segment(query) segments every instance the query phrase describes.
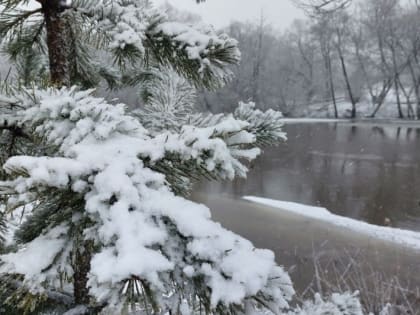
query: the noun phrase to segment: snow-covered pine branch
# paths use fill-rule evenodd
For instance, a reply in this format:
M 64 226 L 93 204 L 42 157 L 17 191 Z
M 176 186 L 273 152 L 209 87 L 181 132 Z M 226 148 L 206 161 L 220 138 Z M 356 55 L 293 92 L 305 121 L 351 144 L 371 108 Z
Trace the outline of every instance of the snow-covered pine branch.
M 282 113 L 271 109 L 264 112 L 255 108 L 255 103 L 245 103 L 241 102 L 233 114 L 236 119 L 250 123 L 246 130 L 256 136 L 256 143 L 258 146 L 277 145 L 281 140 L 287 140 L 286 133 L 282 131 L 283 124 L 282 120 L 283 116 Z
M 202 113 L 195 112 L 194 106 L 196 99 L 195 89 L 183 78 L 171 69 L 160 70 L 156 69 L 153 73 L 153 79 L 149 79 L 143 84 L 141 93 L 145 102 L 144 107 L 134 112 L 144 126 L 158 138 L 168 139 L 167 132 L 192 135 L 196 135 L 194 139 L 190 139 L 186 142 L 196 145 L 199 140 L 199 133 L 186 131 L 186 128 L 206 130 L 212 139 L 222 139 L 232 157 L 239 159 L 251 161 L 259 155 L 260 151 L 255 146 L 274 145 L 287 138 L 282 130 L 281 113 L 271 110 L 265 112 L 255 109 L 255 103 L 240 103 L 233 115 Z M 175 192 L 185 195 L 190 185 L 190 179 L 198 180 L 204 178 L 217 180 L 231 179 L 235 176 L 246 177 L 247 168 L 241 163 L 233 163 L 235 170 L 227 173 L 225 169 L 218 166 L 204 168 L 193 159 L 180 158 L 179 153 L 169 152 L 164 159 L 147 162 L 148 166 L 155 170 L 167 174 L 167 178 Z M 229 130 L 223 126 L 235 125 L 235 120 L 245 122 L 241 127 L 234 130 Z M 208 156 L 202 156 L 201 159 L 206 160 Z
M 225 34 L 218 34 L 209 26 L 200 25 L 196 27 L 172 21 L 151 7 L 149 1 L 132 1 L 120 2 L 105 0 L 94 4 L 90 0 L 72 4 L 94 20 L 99 20 L 99 29 L 106 33 L 110 40 L 109 47 L 121 65 L 131 61 L 145 57 L 160 65 L 164 65 L 172 67 L 191 82 L 200 86 L 204 85 L 209 88 L 217 88 L 224 84 L 231 76 L 231 71 L 225 66 L 238 63 L 240 59 L 240 55 L 236 41 Z
M 134 111 L 134 113 L 140 120 L 143 126 L 154 134 L 158 134 L 164 131 L 180 132 L 182 126 L 191 124 L 192 117 L 196 115 L 194 108 L 196 100 L 196 90 L 188 81 L 179 75 L 171 68 L 166 68 L 162 69 L 156 68 L 149 71 L 149 76 L 140 83 L 140 94 L 143 101 L 145 103 L 143 107 Z
M 62 8 L 63 32 L 67 44 L 63 52 L 66 57 L 66 67 L 71 84 L 77 84 L 87 87 L 95 87 L 103 78 L 112 88 L 119 84 L 126 71 L 142 71 L 150 65 L 170 66 L 195 85 L 210 88 L 220 87 L 231 78 L 231 72 L 226 66 L 239 63 L 240 55 L 236 41 L 225 34 L 218 34 L 211 27 L 202 25 L 196 26 L 170 21 L 164 14 L 153 8 L 148 0 L 131 0 L 127 1 L 107 0 L 96 1 L 84 0 L 73 0 L 71 4 Z M 25 5 L 25 1 L 14 1 L 19 4 L 7 6 L 0 16 L 0 36 L 8 54 L 31 74 L 24 80 L 34 80 L 45 68 L 38 63 L 27 62 L 35 59 L 42 60 L 47 55 L 46 40 L 48 30 L 43 10 L 47 8 L 47 3 L 43 7 L 29 10 Z M 122 68 L 103 67 L 98 58 L 114 62 Z
M 77 229 L 83 228 L 84 241 L 90 241 L 94 248 L 89 275 L 89 292 L 98 304 L 114 311 L 123 308 L 128 299 L 146 303 L 147 307 L 176 312 L 180 308 L 194 312 L 201 308 L 224 311 L 233 308 L 239 315 L 256 307 L 264 307 L 275 312 L 285 309 L 293 294 L 293 288 L 287 273 L 275 264 L 272 251 L 254 249 L 251 243 L 226 230 L 211 220 L 209 209 L 175 195 L 167 185 L 165 175 L 146 167 L 143 160 L 158 161 L 176 153 L 180 160 L 193 161 L 211 173 L 218 172 L 229 178 L 245 170 L 239 160 L 232 156 L 222 136 L 243 131 L 249 124 L 231 117 L 214 126 L 205 128 L 186 127 L 178 134 L 168 132 L 154 137 L 150 136 L 140 123 L 126 112 L 123 105 L 109 105 L 102 99 L 91 96 L 91 92 L 64 88 L 30 91 L 15 96 L 24 108 L 16 113 L 19 122 L 58 149 L 52 156 L 18 156 L 10 158 L 4 166 L 10 177 L 9 181 L 0 184 L 4 193 L 9 194 L 11 188 L 19 194 L 9 196 L 11 206 L 25 202 L 32 204 L 33 212 L 22 227 L 27 234 L 17 233 L 21 242 L 19 251 L 1 256 L 0 274 L 21 274 L 24 286 L 33 294 L 43 295 L 48 289 L 71 293 L 71 282 L 63 284 L 60 279 L 73 277 L 72 261 L 75 247 L 82 241 L 74 238 Z M 255 136 L 243 137 L 245 145 L 250 145 Z M 28 233 L 33 227 L 37 233 Z M 72 202 L 59 203 L 64 199 Z M 31 261 L 30 265 L 21 262 Z

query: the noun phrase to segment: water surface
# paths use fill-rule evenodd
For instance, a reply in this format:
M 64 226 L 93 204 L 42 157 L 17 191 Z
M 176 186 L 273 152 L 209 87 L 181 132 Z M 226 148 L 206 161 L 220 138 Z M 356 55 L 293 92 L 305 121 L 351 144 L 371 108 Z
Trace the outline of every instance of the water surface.
M 246 180 L 242 179 L 224 183 L 206 182 L 199 184 L 196 190 L 214 195 L 225 194 L 234 197 L 252 195 L 324 207 L 337 214 L 379 225 L 386 225 L 420 231 L 420 124 L 386 124 L 337 122 L 339 123 L 314 123 L 286 124 L 285 129 L 288 134 L 288 141 L 274 148 L 268 148 L 253 165 Z

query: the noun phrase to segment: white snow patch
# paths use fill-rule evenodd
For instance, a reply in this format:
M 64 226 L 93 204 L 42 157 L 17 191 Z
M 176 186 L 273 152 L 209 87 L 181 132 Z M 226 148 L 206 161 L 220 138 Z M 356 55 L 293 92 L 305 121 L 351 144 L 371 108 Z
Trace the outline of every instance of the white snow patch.
M 326 123 L 343 122 L 347 122 L 350 120 L 346 119 L 338 119 L 320 118 L 284 118 L 280 120 L 285 124 L 291 124 L 310 123 Z
M 342 227 L 357 233 L 396 244 L 405 246 L 416 250 L 420 250 L 420 233 L 412 231 L 395 228 L 379 226 L 353 219 L 333 214 L 325 208 L 304 205 L 296 203 L 251 196 L 245 196 L 243 199 L 253 202 L 277 208 L 281 211 L 286 211 L 306 217 L 316 219 L 337 226 Z
M 35 279 L 40 282 L 44 281 L 46 277 L 42 272 L 51 265 L 54 259 L 65 243 L 65 239 L 61 236 L 67 234 L 67 228 L 64 226 L 59 226 L 52 229 L 46 234 L 40 236 L 27 245 L 28 246 L 15 253 L 6 254 L 1 256 L 1 262 L 6 264 L 0 265 L 0 273 L 6 273 L 10 271 L 14 273 L 23 274 L 28 278 Z

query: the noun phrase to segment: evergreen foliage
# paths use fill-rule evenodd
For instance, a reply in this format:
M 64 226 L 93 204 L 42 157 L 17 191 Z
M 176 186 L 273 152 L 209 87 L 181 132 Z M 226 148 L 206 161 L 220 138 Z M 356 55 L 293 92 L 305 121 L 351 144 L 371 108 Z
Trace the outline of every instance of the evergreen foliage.
M 22 108 L 14 118 L 54 148 L 53 154 L 47 157 L 16 156 L 9 159 L 4 166 L 10 180 L 2 182 L 2 194 L 8 195 L 7 212 L 26 203 L 34 208 L 15 234 L 24 251 L 3 255 L 0 273 L 22 275 L 22 283 L 32 300 L 36 296 L 42 301 L 56 292 L 67 295 L 71 293 L 71 283 L 63 283 L 63 279 L 71 279 L 75 272 L 72 263 L 76 251 L 90 241 L 92 254 L 89 284 L 94 304 L 88 306 L 106 308 L 113 312 L 117 310 L 141 308 L 176 312 L 181 306 L 193 312 L 200 309 L 215 310 L 219 313 L 241 313 L 254 307 L 285 308 L 293 292 L 290 280 L 282 268 L 275 266 L 271 252 L 254 249 L 249 242 L 224 230 L 210 220 L 208 210 L 176 196 L 170 191 L 186 187 L 170 182 L 180 171 L 187 178 L 209 175 L 219 178 L 230 178 L 247 173 L 239 158 L 254 159 L 260 151 L 251 147 L 257 136 L 245 131 L 250 124 L 231 117 L 219 118 L 216 125 L 205 127 L 184 126 L 178 134 L 166 131 L 151 137 L 140 123 L 126 113 L 122 105 L 112 105 L 83 91 L 63 88 L 28 91 L 15 94 L 13 101 Z M 43 247 L 43 259 L 29 266 L 17 265 L 17 261 L 33 260 Z M 239 257 L 251 260 L 248 267 L 237 265 L 242 263 Z M 166 162 L 167 170 L 158 172 L 158 166 Z M 190 165 L 190 175 L 184 169 Z
M 110 87 L 115 87 L 129 73 L 135 76 L 154 64 L 170 66 L 189 80 L 193 84 L 210 88 L 221 87 L 229 78 L 231 73 L 226 66 L 238 62 L 240 57 L 236 41 L 223 34 L 217 34 L 210 28 L 197 28 L 179 23 L 169 21 L 167 17 L 157 10 L 153 9 L 148 1 L 122 1 L 104 0 L 100 1 L 82 0 L 73 0 L 70 6 L 65 6 L 65 0 L 58 10 L 62 10 L 61 17 L 65 25 L 65 31 L 59 36 L 64 36 L 68 46 L 65 55 L 71 84 L 77 84 L 87 88 L 97 86 L 101 79 L 105 79 Z M 20 62 L 21 67 L 28 67 L 24 81 L 39 78 L 44 71 L 44 67 L 40 67 L 40 63 L 26 64 L 29 60 L 39 60 L 39 58 L 47 58 L 48 50 L 46 46 L 47 26 L 44 13 L 49 3 L 43 2 L 42 8 L 28 9 L 23 6 L 26 1 L 0 1 L 5 8 L 0 16 L 0 36 L 5 43 L 5 49 L 12 59 Z M 109 63 L 98 62 L 98 57 Z

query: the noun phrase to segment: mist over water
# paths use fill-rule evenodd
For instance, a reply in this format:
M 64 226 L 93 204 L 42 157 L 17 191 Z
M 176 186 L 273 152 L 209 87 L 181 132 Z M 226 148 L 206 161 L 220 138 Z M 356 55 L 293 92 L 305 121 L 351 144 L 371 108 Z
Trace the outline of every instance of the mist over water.
M 336 123 L 305 123 L 301 124 L 288 124 L 284 127 L 288 134 L 288 141 L 275 148 L 268 148 L 253 166 L 247 178 L 224 183 L 206 182 L 197 186 L 197 190 L 213 194 L 226 194 L 237 197 L 252 195 L 324 207 L 337 214 L 365 221 L 373 224 L 390 226 L 420 231 L 420 175 L 420 128 L 410 124 Z

